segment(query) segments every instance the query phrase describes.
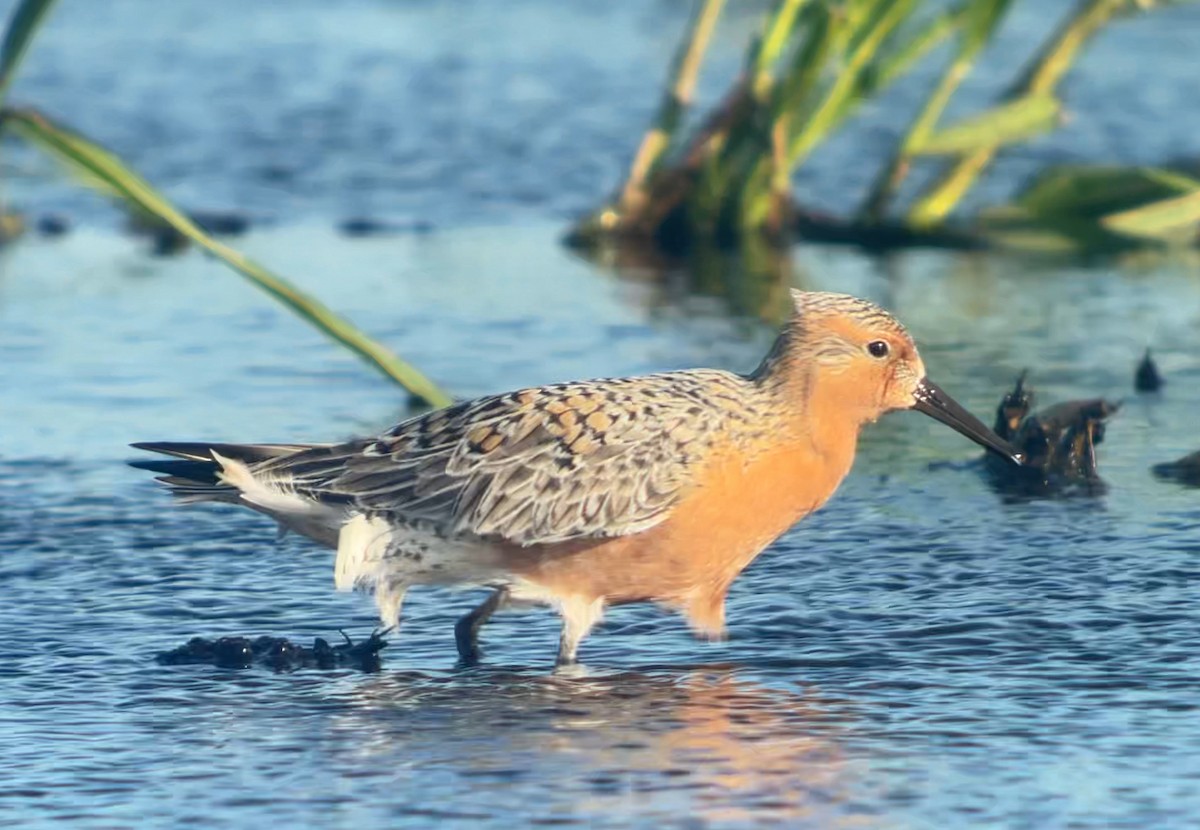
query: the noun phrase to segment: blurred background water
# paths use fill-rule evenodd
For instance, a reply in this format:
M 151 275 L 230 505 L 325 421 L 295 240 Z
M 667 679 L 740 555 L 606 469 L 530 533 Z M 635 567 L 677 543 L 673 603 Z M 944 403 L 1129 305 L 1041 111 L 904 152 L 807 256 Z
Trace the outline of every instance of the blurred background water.
M 485 666 L 456 670 L 451 623 L 479 597 L 436 590 L 414 593 L 379 674 L 155 666 L 153 656 L 196 635 L 364 636 L 375 623 L 370 600 L 332 591 L 331 556 L 236 510 L 177 508 L 145 475 L 124 467 L 130 441 L 168 438 L 325 441 L 380 430 L 406 414 L 403 396 L 219 265 L 197 255 L 154 259 L 102 201 L 62 183 L 45 161 L 6 146 L 6 195 L 29 210 L 66 212 L 78 227 L 63 239 L 28 238 L 0 252 L 0 821 L 7 826 L 150 827 L 525 825 L 883 827 L 1185 827 L 1200 824 L 1200 543 L 1197 493 L 1154 480 L 1148 466 L 1197 449 L 1199 283 L 1188 263 L 1166 260 L 1085 267 L 916 251 L 875 260 L 837 247 L 795 251 L 795 285 L 864 295 L 891 307 L 915 334 L 933 378 L 985 419 L 1025 366 L 1043 403 L 1097 395 L 1127 399 L 1099 450 L 1103 497 L 1011 502 L 988 487 L 972 444 L 916 414 L 892 415 L 866 432 L 855 470 L 829 506 L 780 539 L 733 587 L 727 643 L 694 642 L 681 621 L 648 608 L 616 609 L 584 646 L 579 677 L 549 672 L 558 626 L 548 611 L 499 617 L 484 633 Z M 751 369 L 772 331 L 722 296 L 636 275 L 615 276 L 574 258 L 557 243 L 567 220 L 616 183 L 648 115 L 686 9 L 676 3 L 555 4 L 247 3 L 69 3 L 49 22 L 13 92 L 71 120 L 190 207 L 247 210 L 259 223 L 238 247 L 314 292 L 462 397 L 540 382 L 700 365 Z M 1070 79 L 1069 98 L 1082 114 L 1064 130 L 1002 160 L 980 198 L 994 197 L 1046 158 L 1151 162 L 1197 152 L 1194 88 L 1196 9 L 1183 7 L 1106 31 Z M 802 192 L 833 207 L 872 176 L 858 160 L 887 143 L 921 89 L 919 76 L 804 167 Z M 731 9 L 702 94 L 717 94 L 762 9 Z M 433 231 L 359 240 L 334 232 L 337 220 L 365 215 L 432 225 Z M 1161 397 L 1132 396 L 1132 367 L 1151 344 L 1169 383 Z M 1023 42 L 1039 10 L 1024 3 L 996 48 Z M 967 99 L 995 91 L 982 70 Z

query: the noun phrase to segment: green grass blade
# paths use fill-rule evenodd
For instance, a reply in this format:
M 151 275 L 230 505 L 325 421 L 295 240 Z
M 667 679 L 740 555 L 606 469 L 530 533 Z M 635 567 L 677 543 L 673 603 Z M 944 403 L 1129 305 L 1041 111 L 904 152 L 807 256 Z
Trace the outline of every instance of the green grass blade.
M 954 10 L 942 12 L 924 24 L 920 30 L 881 52 L 865 75 L 871 81 L 862 89 L 862 94 L 870 95 L 886 87 L 941 44 L 960 27 L 966 13 L 965 8 L 960 7 Z
M 677 49 L 670 72 L 670 82 L 661 102 L 654 124 L 644 137 L 636 153 L 616 207 L 615 215 L 621 215 L 635 211 L 645 199 L 645 188 L 648 177 L 667 153 L 693 96 L 701 64 L 724 5 L 724 0 L 698 0 L 684 36 Z
M 1007 11 L 1011 0 L 978 0 L 967 7 L 961 54 L 965 58 L 974 59 L 991 39 Z
M 799 13 L 808 0 L 779 0 L 768 19 L 764 34 L 752 52 L 751 65 L 757 94 L 760 83 L 759 79 L 769 75 L 770 69 L 783 52 L 796 26 Z
M 763 154 L 743 180 L 740 198 L 741 227 L 746 230 L 762 226 L 784 192 L 792 170 L 866 98 L 879 92 L 946 35 L 939 24 L 927 27 L 896 61 L 896 52 L 885 53 L 883 47 L 916 9 L 914 0 L 868 0 L 834 11 L 821 5 L 811 8 L 822 13 L 813 17 L 806 43 L 796 53 L 795 61 L 772 107 L 773 126 L 780 132 L 784 148 L 771 158 Z M 825 71 L 835 60 L 839 62 L 835 79 L 825 91 L 818 90 L 817 83 Z M 819 96 L 799 126 L 791 130 L 789 122 L 799 116 L 815 93 Z M 881 60 L 888 60 L 891 68 L 885 80 L 873 71 Z
M 1015 206 L 1033 215 L 1044 218 L 1068 216 L 1095 221 L 1105 216 L 1132 210 L 1151 203 L 1174 198 L 1200 189 L 1200 181 L 1176 172 L 1155 168 L 1088 166 L 1066 165 L 1052 168 L 1044 172 L 1019 193 L 1014 201 Z
M 1110 214 L 1101 218 L 1100 223 L 1106 228 L 1116 233 L 1146 239 L 1164 241 L 1179 240 L 1189 236 L 1195 238 L 1200 224 L 1200 189 L 1186 195 L 1154 202 L 1134 209 Z
M 1057 124 L 1061 104 L 1051 95 L 1036 95 L 1021 98 L 967 118 L 955 124 L 925 136 L 908 148 L 909 153 L 924 155 L 948 155 L 968 153 L 987 148 L 997 147 L 1026 140 L 1050 130 Z
M 1181 192 L 1187 192 L 1193 190 L 1200 189 L 1200 180 L 1174 170 L 1158 168 L 1140 168 L 1149 180 L 1166 188 Z M 1193 3 L 1196 0 L 1180 0 Z
M 35 111 L 9 109 L 0 113 L 0 126 L 11 130 L 76 171 L 84 172 L 88 180 L 101 182 L 106 191 L 116 195 L 135 207 L 160 219 L 226 263 L 255 285 L 288 307 L 328 336 L 341 343 L 386 376 L 435 407 L 448 405 L 453 399 L 417 370 L 318 301 L 237 251 L 210 238 L 147 182 L 131 170 L 114 154 Z
M 853 45 L 827 94 L 815 108 L 802 127 L 790 138 L 787 161 L 789 168 L 794 168 L 842 121 L 851 108 L 852 103 L 859 98 L 861 75 L 872 59 L 876 56 L 884 42 L 914 9 L 915 0 L 892 0 L 886 3 L 879 4 L 852 39 Z
M 2 105 L 24 55 L 33 37 L 46 15 L 55 4 L 56 0 L 22 0 L 14 10 L 8 22 L 0 49 L 0 105 Z
M 1171 170 L 1152 168 L 1065 165 L 1048 170 L 1027 186 L 1010 205 L 988 211 L 982 216 L 986 230 L 1006 233 L 1014 227 L 1052 229 L 1073 240 L 1080 248 L 1093 251 L 1125 249 L 1149 242 L 1171 243 L 1195 239 L 1200 222 L 1200 180 Z M 989 217 L 1001 216 L 1000 222 L 988 222 Z
M 887 165 L 880 171 L 865 202 L 859 213 L 866 221 L 877 222 L 881 220 L 886 209 L 904 178 L 908 175 L 918 148 L 929 139 L 951 98 L 971 70 L 978 55 L 991 39 L 1008 9 L 1011 0 L 967 0 L 952 12 L 944 12 L 940 19 L 949 20 L 953 26 L 961 29 L 958 52 L 949 64 L 910 126 L 905 137 Z
M 1004 98 L 1010 100 L 1029 95 L 1051 95 L 1088 41 L 1115 15 L 1127 6 L 1128 0 L 1079 0 L 1075 10 L 1042 49 Z M 908 221 L 915 226 L 930 226 L 944 221 L 990 163 L 998 148 L 994 146 L 979 149 L 958 159 L 917 198 L 908 213 Z
M 1068 18 L 1056 34 L 1038 54 L 1016 82 L 1008 94 L 1017 95 L 1023 92 L 1044 93 L 1053 90 L 1073 64 L 1090 39 L 1115 16 L 1124 11 L 1147 11 L 1150 6 L 1142 6 L 1129 0 L 1079 0 L 1075 13 Z
M 778 121 L 788 113 L 799 111 L 803 102 L 811 96 L 827 67 L 830 55 L 836 50 L 840 22 L 827 8 L 819 5 L 813 7 L 807 17 L 803 40 L 797 48 L 783 79 L 778 85 L 775 99 L 771 105 L 772 120 Z
M 784 157 L 793 116 L 817 87 L 840 33 L 841 20 L 834 17 L 823 3 L 808 8 L 802 37 L 782 78 L 775 86 L 767 106 L 771 121 L 770 126 L 755 122 L 735 134 L 726 151 L 726 163 L 736 171 L 732 178 L 736 180 L 738 209 L 741 227 L 747 231 L 761 228 L 789 185 L 791 168 Z

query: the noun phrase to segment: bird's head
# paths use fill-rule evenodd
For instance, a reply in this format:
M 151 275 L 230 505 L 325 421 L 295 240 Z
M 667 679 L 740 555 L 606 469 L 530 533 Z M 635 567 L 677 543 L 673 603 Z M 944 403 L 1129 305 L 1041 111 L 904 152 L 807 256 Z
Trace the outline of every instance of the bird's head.
M 892 410 L 914 409 L 927 414 L 987 448 L 1016 461 L 1016 451 L 928 379 L 923 361 L 910 334 L 891 314 L 873 303 L 844 294 L 792 291 L 794 312 L 782 339 L 786 354 L 777 354 L 777 359 L 801 368 L 808 392 L 865 424 Z

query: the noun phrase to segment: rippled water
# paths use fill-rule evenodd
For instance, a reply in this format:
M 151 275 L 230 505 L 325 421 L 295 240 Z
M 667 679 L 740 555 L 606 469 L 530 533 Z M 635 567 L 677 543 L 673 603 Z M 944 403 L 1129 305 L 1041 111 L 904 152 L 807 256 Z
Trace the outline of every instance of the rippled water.
M 364 636 L 374 623 L 370 599 L 332 592 L 331 554 L 290 539 L 276 544 L 269 523 L 233 510 L 178 508 L 140 472 L 125 468 L 127 441 L 168 437 L 323 440 L 381 428 L 402 412 L 394 391 L 202 257 L 148 261 L 122 240 L 78 234 L 60 244 L 28 243 L 9 253 L 0 287 L 0 381 L 5 391 L 0 449 L 0 665 L 3 676 L 0 811 L 25 821 L 71 818 L 76 826 L 243 826 L 264 820 L 316 826 L 427 823 L 435 817 L 496 826 L 543 823 L 733 825 L 783 819 L 793 826 L 949 827 L 993 818 L 1011 826 L 1181 826 L 1200 814 L 1200 763 L 1196 756 L 1200 622 L 1200 508 L 1195 493 L 1153 480 L 1147 466 L 1195 448 L 1196 368 L 1192 345 L 1200 310 L 1200 287 L 1185 271 L 1041 270 L 1018 263 L 910 254 L 882 271 L 846 253 L 800 253 L 804 285 L 850 290 L 889 303 L 914 331 L 935 379 L 984 414 L 1026 365 L 1046 403 L 1088 393 L 1127 398 L 1139 349 L 1153 341 L 1169 384 L 1162 398 L 1128 400 L 1100 449 L 1106 498 L 1010 503 L 990 490 L 965 440 L 919 415 L 892 415 L 866 433 L 857 467 L 832 503 L 775 544 L 733 587 L 728 643 L 694 642 L 680 620 L 647 608 L 616 609 L 581 650 L 587 669 L 578 676 L 550 674 L 557 629 L 549 613 L 500 616 L 485 633 L 486 666 L 456 671 L 451 622 L 478 597 L 432 590 L 414 594 L 379 675 L 154 666 L 152 656 L 195 635 Z M 752 366 L 770 332 L 727 317 L 718 298 L 672 299 L 654 285 L 600 275 L 562 252 L 551 228 L 442 233 L 416 240 L 346 242 L 317 227 L 252 235 L 246 249 L 316 288 L 338 262 L 337 305 L 464 396 L 552 379 L 691 365 Z
M 32 209 L 68 209 L 81 227 L 60 242 L 29 239 L 0 254 L 0 825 L 107 827 L 383 826 L 568 824 L 701 827 L 775 823 L 793 827 L 1184 827 L 1200 821 L 1200 494 L 1152 479 L 1148 466 L 1198 449 L 1200 284 L 1182 263 L 1082 268 L 914 252 L 879 262 L 834 249 L 797 251 L 795 284 L 867 295 L 895 310 L 914 332 L 933 378 L 985 419 L 1025 366 L 1043 403 L 1099 395 L 1127 399 L 1099 450 L 1104 497 L 1015 502 L 991 490 L 970 443 L 918 414 L 891 415 L 865 433 L 856 467 L 832 503 L 774 544 L 732 588 L 727 642 L 695 642 L 679 619 L 648 608 L 616 608 L 581 649 L 581 672 L 551 673 L 558 624 L 548 612 L 499 616 L 484 633 L 485 665 L 456 670 L 452 623 L 478 596 L 435 590 L 414 593 L 379 674 L 155 666 L 153 656 L 196 635 L 365 636 L 376 622 L 370 599 L 333 592 L 330 554 L 290 538 L 277 543 L 268 521 L 232 509 L 176 507 L 146 474 L 125 467 L 129 441 L 168 438 L 325 441 L 378 430 L 406 414 L 404 397 L 220 267 L 196 255 L 163 261 L 105 229 L 113 215 L 51 179 L 31 155 L 6 151 L 13 193 Z M 63 4 L 16 88 L 110 144 L 191 205 L 243 207 L 276 221 L 237 244 L 321 296 L 463 397 L 546 381 L 703 365 L 745 370 L 756 364 L 772 333 L 754 319 L 762 286 L 731 299 L 596 271 L 557 246 L 563 214 L 586 207 L 617 179 L 680 21 L 673 3 L 623 3 L 601 16 L 584 4 L 515 3 L 503 17 L 485 7 L 371 2 L 266 4 L 242 18 L 228 2 Z M 1103 37 L 1070 88 L 1084 112 L 1062 134 L 1003 160 L 993 189 L 1046 156 L 1149 160 L 1196 150 L 1188 9 L 1170 22 L 1138 21 Z M 827 150 L 801 178 L 805 193 L 840 208 L 871 172 L 844 160 L 870 154 L 905 113 L 886 107 Z M 434 234 L 349 242 L 331 232 L 335 219 L 356 213 L 433 219 Z M 1161 397 L 1133 396 L 1132 367 L 1151 344 L 1169 383 Z M 757 13 L 732 14 L 713 59 L 727 70 Z M 1020 4 L 1006 44 L 1025 44 L 1039 4 Z M 986 72 L 968 92 L 988 92 Z

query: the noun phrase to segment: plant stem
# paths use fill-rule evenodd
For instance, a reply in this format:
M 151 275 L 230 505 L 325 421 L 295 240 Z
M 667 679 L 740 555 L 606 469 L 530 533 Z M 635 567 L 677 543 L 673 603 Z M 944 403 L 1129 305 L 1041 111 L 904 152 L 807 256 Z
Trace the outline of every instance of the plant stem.
M 786 137 L 786 148 L 782 154 L 761 154 L 742 182 L 740 224 L 743 233 L 762 228 L 778 210 L 780 182 L 790 181 L 791 173 L 821 140 L 840 124 L 853 109 L 853 102 L 861 89 L 861 77 L 869 63 L 877 57 L 881 46 L 913 10 L 915 0 L 870 0 L 851 9 L 853 13 L 842 19 L 829 19 L 821 35 L 822 41 L 812 53 L 811 60 L 821 68 L 826 64 L 830 55 L 843 55 L 845 60 L 832 85 L 796 131 Z M 784 86 L 785 92 L 774 111 L 776 122 L 787 123 L 804 98 L 805 88 Z M 793 83 L 808 78 L 811 84 L 816 78 L 802 65 L 793 68 Z M 807 50 L 801 50 L 802 61 Z
M 878 175 L 868 197 L 860 211 L 860 219 L 875 223 L 881 220 L 888 204 L 911 168 L 914 149 L 931 134 L 954 93 L 969 73 L 979 53 L 989 40 L 997 24 L 1006 10 L 1008 0 L 967 0 L 954 11 L 945 13 L 939 17 L 960 31 L 960 46 L 957 55 L 951 62 L 912 123 L 907 133 L 886 167 Z M 975 23 L 971 31 L 966 31 L 970 23 Z
M 1081 0 L 1075 11 L 1064 23 L 1005 96 L 1006 101 L 1026 95 L 1050 95 L 1089 39 L 1127 4 L 1130 0 Z M 908 223 L 918 227 L 927 227 L 942 222 L 960 201 L 995 156 L 1000 145 L 993 145 L 962 156 L 919 197 L 908 212 Z
M 616 209 L 618 217 L 637 212 L 646 199 L 645 184 L 651 171 L 665 154 L 688 106 L 691 102 L 700 66 L 724 4 L 724 0 L 698 0 L 685 35 L 677 50 L 670 73 L 671 80 L 660 104 L 654 125 L 645 135 L 634 157 L 629 174 L 621 192 Z
M 823 100 L 806 120 L 805 125 L 791 140 L 788 153 L 788 163 L 793 168 L 802 162 L 817 144 L 839 124 L 850 110 L 846 105 L 858 92 L 861 74 L 878 52 L 884 41 L 911 13 L 916 0 L 884 0 L 879 15 L 866 25 L 866 30 L 853 46 L 833 85 Z
M 13 130 L 28 141 L 84 175 L 90 183 L 95 184 L 134 207 L 158 218 L 226 263 L 252 283 L 290 308 L 320 331 L 344 345 L 383 374 L 434 407 L 447 406 L 453 399 L 416 369 L 316 299 L 237 251 L 212 239 L 144 179 L 130 169 L 113 153 L 31 109 L 5 109 L 0 112 L 0 127 Z
M 807 0 L 779 0 L 768 18 L 763 36 L 751 50 L 749 69 L 752 79 L 752 91 L 756 99 L 761 103 L 765 103 L 773 85 L 773 79 L 770 72 L 772 66 L 782 53 L 796 25 L 798 15 Z
M 2 106 L 21 62 L 38 28 L 55 4 L 56 0 L 23 0 L 15 8 L 7 24 L 0 50 L 0 106 Z

